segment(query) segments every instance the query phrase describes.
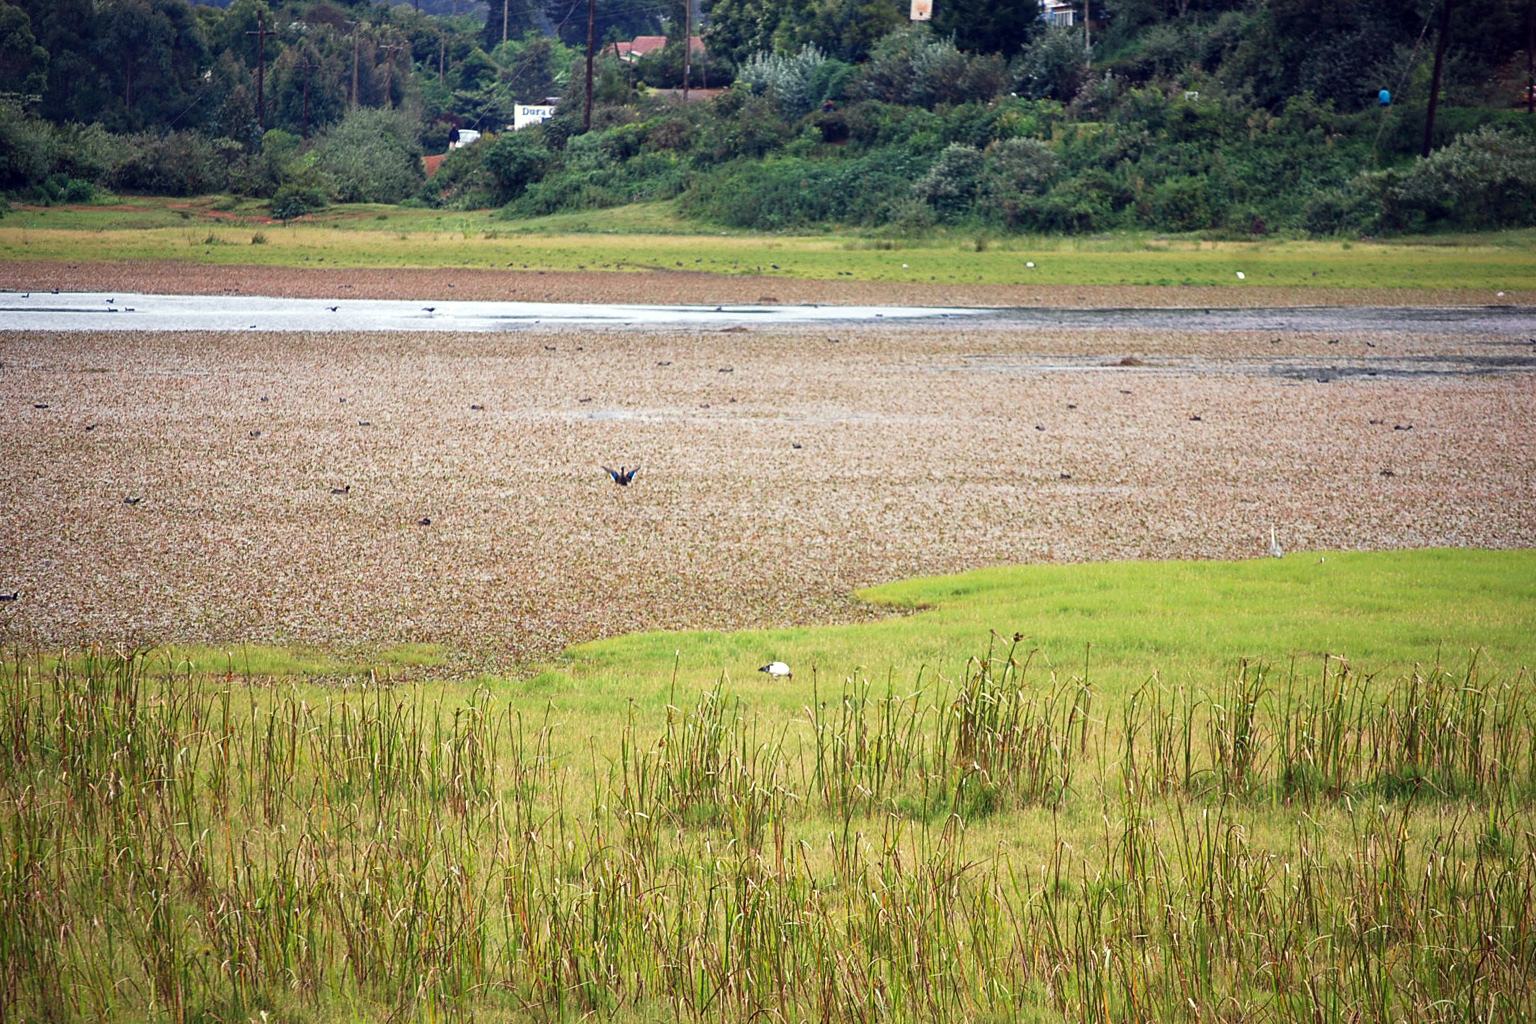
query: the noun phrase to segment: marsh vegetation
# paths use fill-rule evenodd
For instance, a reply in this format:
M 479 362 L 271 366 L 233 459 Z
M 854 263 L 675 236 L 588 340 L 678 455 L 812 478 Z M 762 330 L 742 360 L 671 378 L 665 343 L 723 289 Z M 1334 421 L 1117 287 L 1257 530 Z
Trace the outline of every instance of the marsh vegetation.
M 1531 846 L 1536 769 L 1530 678 L 1468 658 L 1382 679 L 1331 656 L 1306 666 L 1245 662 L 1196 686 L 1148 680 L 1125 695 L 1099 693 L 1090 670 L 1047 671 L 1028 645 L 997 636 L 950 675 L 807 681 L 797 711 L 743 698 L 725 684 L 612 704 L 579 724 L 535 698 L 471 688 L 398 687 L 382 676 L 327 689 L 203 669 L 143 649 L 53 660 L 12 652 L 2 668 L 0 1004 L 9 1018 L 39 1020 L 611 1019 L 938 1020 L 1516 1020 L 1536 1011 L 1527 978 L 1536 936 L 1536 850 Z

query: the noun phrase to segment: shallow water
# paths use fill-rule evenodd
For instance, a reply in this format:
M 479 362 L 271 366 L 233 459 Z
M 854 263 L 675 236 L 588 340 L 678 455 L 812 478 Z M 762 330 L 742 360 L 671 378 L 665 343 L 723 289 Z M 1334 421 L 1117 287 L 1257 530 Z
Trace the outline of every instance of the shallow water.
M 1334 307 L 1128 309 L 999 308 L 737 304 L 719 306 L 386 300 L 340 300 L 86 292 L 46 293 L 0 293 L 0 329 L 29 331 L 168 330 L 243 331 L 512 331 L 582 326 L 622 329 L 768 327 L 820 323 L 849 325 L 899 322 L 906 326 L 953 326 L 955 320 L 990 329 L 1117 329 L 1198 331 L 1349 332 L 1398 332 L 1536 337 L 1536 308 L 1509 306 L 1455 307 Z

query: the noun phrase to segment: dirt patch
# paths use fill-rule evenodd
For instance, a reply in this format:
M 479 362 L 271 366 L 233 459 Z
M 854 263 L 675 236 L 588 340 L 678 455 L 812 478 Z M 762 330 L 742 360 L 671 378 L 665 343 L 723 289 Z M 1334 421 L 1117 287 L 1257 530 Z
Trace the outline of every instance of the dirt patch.
M 657 270 L 617 273 L 431 268 L 302 270 L 274 267 L 194 265 L 173 261 L 71 264 L 37 261 L 0 262 L 0 289 L 19 291 L 116 291 L 166 294 L 247 295 L 305 298 L 383 298 L 597 302 L 822 304 L 835 305 L 1024 306 L 1096 308 L 1148 308 L 1318 306 L 1446 306 L 1487 304 L 1486 291 L 1383 289 L 1324 289 L 1109 286 L 942 285 L 935 283 L 824 281 Z M 1536 304 L 1536 292 L 1507 295 L 1510 304 Z
M 861 330 L 736 333 L 555 331 L 504 334 L 0 334 L 0 494 L 0 592 L 19 594 L 3 611 L 10 633 L 53 645 L 95 639 L 192 642 L 445 643 L 472 665 L 550 656 L 568 643 L 646 628 L 731 628 L 858 618 L 869 613 L 848 596 L 864 585 L 1001 563 L 1263 556 L 1272 524 L 1288 549 L 1536 545 L 1536 461 L 1522 426 L 1536 419 L 1533 375 L 1297 378 L 1274 368 L 1338 362 L 1327 337 L 1120 331 Z M 1453 360 L 1486 344 L 1481 338 L 1380 334 L 1357 358 Z M 632 485 L 617 488 L 602 467 L 640 464 Z

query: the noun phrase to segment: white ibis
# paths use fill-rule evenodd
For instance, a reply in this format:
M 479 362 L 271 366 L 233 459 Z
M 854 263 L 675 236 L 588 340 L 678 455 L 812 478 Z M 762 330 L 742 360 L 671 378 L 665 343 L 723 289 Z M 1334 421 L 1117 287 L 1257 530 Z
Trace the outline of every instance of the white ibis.
M 1269 554 L 1273 557 L 1278 558 L 1283 557 L 1283 550 L 1277 540 L 1275 528 L 1271 527 L 1271 537 L 1269 547 Z
M 760 667 L 759 671 L 767 674 L 772 678 L 776 679 L 783 678 L 792 678 L 793 676 L 791 669 L 787 664 L 781 661 L 773 661 L 766 665 Z

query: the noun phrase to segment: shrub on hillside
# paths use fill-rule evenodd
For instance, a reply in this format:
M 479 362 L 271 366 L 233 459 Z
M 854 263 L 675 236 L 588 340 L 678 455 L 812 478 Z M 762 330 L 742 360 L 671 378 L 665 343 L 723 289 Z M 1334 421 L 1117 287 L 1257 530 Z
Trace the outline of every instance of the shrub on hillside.
M 896 202 L 909 195 L 913 181 L 922 173 L 923 160 L 899 151 L 883 151 L 852 159 L 819 161 L 785 158 L 760 162 L 738 161 L 695 179 L 680 201 L 680 212 L 731 226 L 762 230 L 801 228 L 822 223 L 864 225 L 884 224 Z
M 818 82 L 825 86 L 828 77 L 820 74 L 823 65 L 829 60 L 815 45 L 807 44 L 797 53 L 789 55 L 765 52 L 756 54 L 739 68 L 736 77 L 737 82 L 773 99 L 788 117 L 799 117 L 820 106 L 825 98 L 816 88 Z
M 924 176 L 913 185 L 912 194 L 930 204 L 940 218 L 953 219 L 969 213 L 981 189 L 984 160 L 981 152 L 973 147 L 956 143 L 946 147 Z
M 999 55 L 968 55 L 957 49 L 952 39 L 934 36 L 932 32 L 920 25 L 891 33 L 877 43 L 866 63 L 861 65 L 848 87 L 850 96 L 929 108 L 942 104 L 954 105 L 971 101 L 989 102 L 1005 91 L 1008 79 L 1006 64 Z
M 482 165 L 493 183 L 498 201 L 507 202 L 516 198 L 541 179 L 551 164 L 553 158 L 544 145 L 542 134 L 534 130 L 524 129 L 506 133 L 480 145 L 486 146 L 481 158 Z
M 118 137 L 118 159 L 108 174 L 106 183 L 113 191 L 172 196 L 196 196 L 224 190 L 227 180 L 226 165 L 212 139 L 192 131 L 166 133 L 144 132 Z
M 1452 144 L 1415 163 L 1404 175 L 1381 190 L 1384 216 L 1397 228 L 1421 219 L 1429 225 L 1471 229 L 1503 228 L 1536 224 L 1536 133 L 1505 131 L 1485 126 L 1470 134 L 1458 136 Z
M 424 178 L 417 120 L 398 109 L 359 108 L 351 109 L 342 120 L 328 129 L 316 146 L 319 169 L 329 177 L 334 197 L 341 202 L 396 203 L 418 191 Z

